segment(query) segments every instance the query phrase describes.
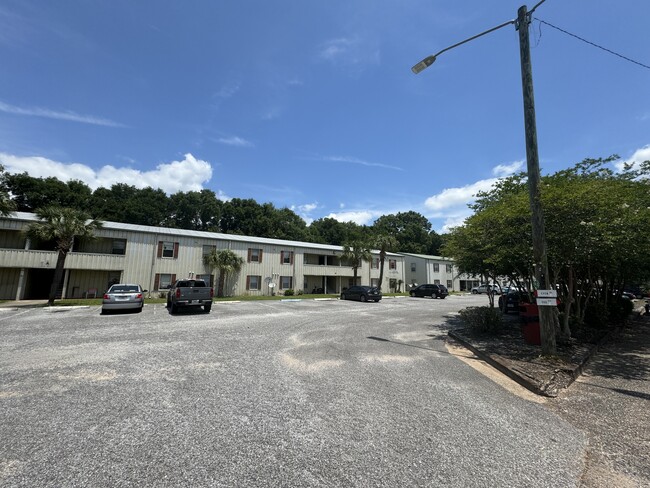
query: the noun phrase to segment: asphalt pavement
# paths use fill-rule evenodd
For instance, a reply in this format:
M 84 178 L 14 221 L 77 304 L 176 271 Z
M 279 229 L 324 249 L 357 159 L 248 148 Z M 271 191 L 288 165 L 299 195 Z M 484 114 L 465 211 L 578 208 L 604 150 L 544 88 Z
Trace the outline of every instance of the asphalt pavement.
M 102 316 L 98 307 L 1 308 L 0 317 L 0 487 L 109 486 L 354 486 L 563 487 L 578 486 L 584 467 L 588 435 L 545 406 L 511 394 L 449 353 L 445 345 L 449 318 L 478 299 L 473 297 L 450 297 L 444 300 L 404 298 L 377 303 L 308 301 L 216 303 L 210 314 L 187 312 L 171 316 L 163 305 L 146 305 L 143 312 Z

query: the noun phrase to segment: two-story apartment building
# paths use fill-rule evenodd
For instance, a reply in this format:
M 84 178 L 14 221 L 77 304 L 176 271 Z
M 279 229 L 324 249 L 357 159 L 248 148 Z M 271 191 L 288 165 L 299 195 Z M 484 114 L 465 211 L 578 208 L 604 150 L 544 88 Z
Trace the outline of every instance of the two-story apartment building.
M 234 296 L 283 294 L 289 289 L 299 292 L 337 293 L 353 284 L 354 271 L 351 265 L 342 258 L 343 248 L 338 246 L 159 227 L 154 227 L 105 221 L 102 228 L 97 231 L 95 239 L 76 242 L 66 259 L 64 275 L 59 294 L 63 298 L 77 298 L 99 296 L 112 284 L 119 282 L 138 283 L 153 294 L 166 291 L 176 278 L 196 277 L 214 284 L 219 271 L 209 269 L 204 263 L 204 256 L 214 249 L 229 249 L 242 258 L 244 263 L 241 271 L 227 278 L 225 294 Z M 0 299 L 46 299 L 53 279 L 57 256 L 51 243 L 31 243 L 24 232 L 28 225 L 38 220 L 33 213 L 16 212 L 7 217 L 0 217 Z M 405 281 L 404 256 L 390 252 L 385 263 L 382 290 L 395 292 Z M 362 262 L 357 272 L 357 284 L 377 284 L 379 277 L 379 251 L 373 251 L 372 263 Z
M 405 261 L 406 288 L 420 284 L 442 284 L 446 286 L 449 291 L 469 291 L 473 286 L 477 286 L 481 281 L 477 278 L 458 273 L 458 269 L 455 265 L 453 259 L 440 256 L 425 255 L 406 253 L 401 253 Z

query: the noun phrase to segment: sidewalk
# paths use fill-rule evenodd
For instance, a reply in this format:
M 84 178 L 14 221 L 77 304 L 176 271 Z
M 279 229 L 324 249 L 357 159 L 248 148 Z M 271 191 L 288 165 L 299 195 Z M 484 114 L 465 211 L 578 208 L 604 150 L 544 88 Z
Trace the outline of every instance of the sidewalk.
M 548 405 L 575 426 L 587 432 L 589 439 L 589 446 L 583 483 L 585 487 L 615 486 L 620 487 L 650 486 L 650 316 L 640 316 L 603 344 L 586 366 L 582 374 L 570 388 L 564 391 Z
M 650 317 L 637 314 L 633 320 L 601 339 L 598 343 L 574 348 L 571 358 L 545 360 L 539 357 L 539 346 L 535 349 L 536 357 L 531 356 L 525 345 L 513 352 L 507 350 L 506 341 L 480 340 L 451 331 L 449 335 L 471 350 L 478 356 L 532 391 L 548 397 L 544 404 L 569 422 L 586 433 L 589 439 L 589 444 L 582 483 L 584 488 L 609 487 L 620 488 L 650 486 Z

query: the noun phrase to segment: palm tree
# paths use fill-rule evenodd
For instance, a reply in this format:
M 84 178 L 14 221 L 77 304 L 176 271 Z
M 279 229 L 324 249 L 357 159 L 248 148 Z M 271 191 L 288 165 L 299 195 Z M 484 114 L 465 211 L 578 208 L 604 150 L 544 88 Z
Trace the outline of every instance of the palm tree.
M 217 297 L 224 297 L 224 285 L 226 277 L 230 274 L 239 272 L 244 264 L 244 260 L 232 251 L 228 249 L 216 250 L 218 249 L 213 249 L 210 253 L 204 256 L 204 264 L 212 270 L 217 269 L 219 270 L 219 275 L 217 291 Z
M 343 246 L 342 258 L 347 260 L 352 263 L 352 266 L 354 275 L 353 284 L 357 284 L 357 272 L 363 261 L 372 262 L 372 254 L 368 245 L 364 242 L 360 240 L 355 240 Z
M 55 249 L 58 253 L 54 276 L 50 289 L 48 300 L 48 305 L 53 305 L 57 290 L 63 275 L 65 260 L 72 247 L 75 238 L 87 239 L 95 237 L 95 231 L 103 226 L 99 220 L 90 220 L 88 213 L 76 209 L 50 206 L 35 210 L 38 221 L 30 224 L 26 231 L 28 237 L 40 241 L 55 241 Z
M 379 256 L 380 262 L 380 274 L 378 282 L 378 288 L 381 290 L 383 280 L 384 268 L 385 259 L 388 252 L 392 249 L 396 248 L 399 244 L 397 240 L 394 236 L 387 234 L 380 234 L 375 237 L 375 245 L 380 252 Z

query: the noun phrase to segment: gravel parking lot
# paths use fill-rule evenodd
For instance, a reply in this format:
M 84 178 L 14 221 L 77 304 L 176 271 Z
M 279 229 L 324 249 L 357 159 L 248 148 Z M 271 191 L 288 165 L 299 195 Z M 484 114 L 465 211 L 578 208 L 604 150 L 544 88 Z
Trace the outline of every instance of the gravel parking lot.
M 485 297 L 453 296 L 446 299 L 386 298 L 379 303 L 305 300 L 216 303 L 210 314 L 192 311 L 171 316 L 163 305 L 146 305 L 143 312 L 100 316 L 100 307 L 0 309 L 0 486 L 287 486 L 578 486 L 586 440 L 583 434 L 540 405 L 516 397 L 479 374 L 446 350 L 444 344 L 449 320 L 461 307 L 486 302 Z

